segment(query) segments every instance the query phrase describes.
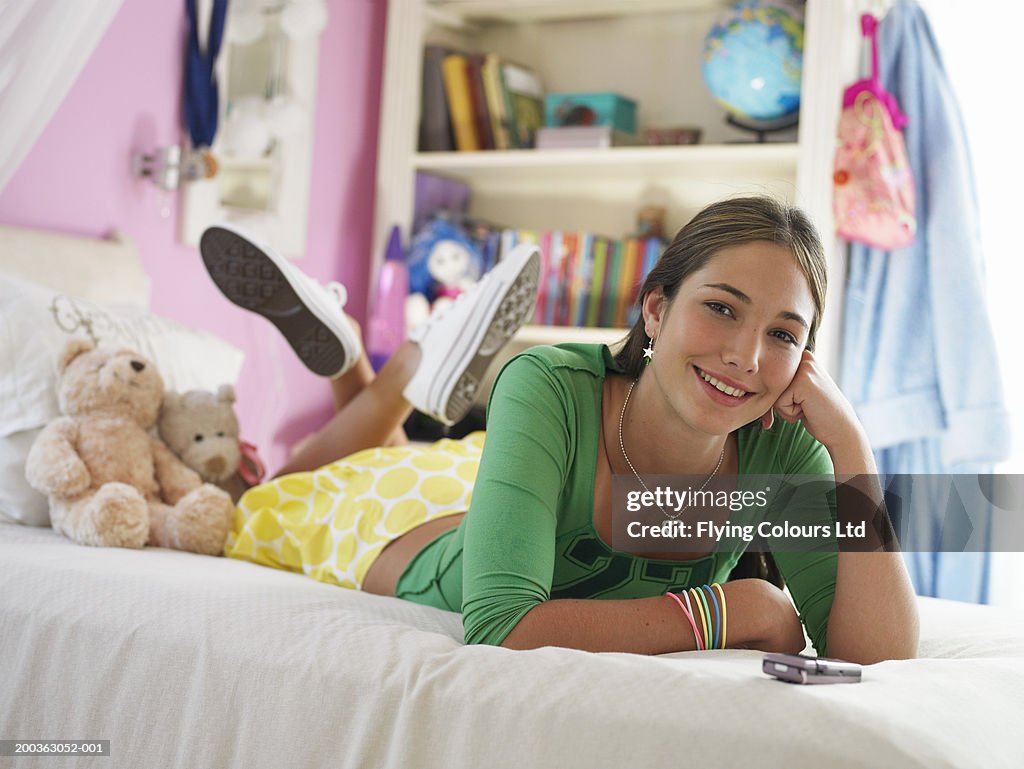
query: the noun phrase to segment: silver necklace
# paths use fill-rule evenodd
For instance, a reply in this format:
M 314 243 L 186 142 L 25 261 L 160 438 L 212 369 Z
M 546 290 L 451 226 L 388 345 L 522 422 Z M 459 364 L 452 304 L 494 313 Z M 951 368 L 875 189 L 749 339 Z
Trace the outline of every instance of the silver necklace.
M 624 416 L 632 391 L 639 379 L 634 379 L 629 388 L 620 413 L 618 433 L 620 449 L 627 464 L 640 484 L 646 492 L 651 493 L 629 458 L 624 446 L 623 431 Z M 727 442 L 723 447 L 717 465 L 696 493 L 699 494 L 715 476 L 723 463 Z M 658 504 L 659 509 L 667 519 L 676 519 L 691 506 L 689 505 L 681 509 L 674 515 L 670 515 Z

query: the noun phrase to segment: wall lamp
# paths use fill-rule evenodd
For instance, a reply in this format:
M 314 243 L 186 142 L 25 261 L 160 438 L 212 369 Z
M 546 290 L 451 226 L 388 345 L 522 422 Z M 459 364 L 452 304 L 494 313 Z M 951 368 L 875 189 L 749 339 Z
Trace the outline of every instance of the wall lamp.
M 179 145 L 166 146 L 147 153 L 134 153 L 131 158 L 131 168 L 133 176 L 140 178 L 147 178 L 162 189 L 170 191 L 176 190 L 184 182 L 211 178 L 216 175 L 218 168 L 217 160 L 211 152 L 205 150 L 196 152 L 183 152 Z

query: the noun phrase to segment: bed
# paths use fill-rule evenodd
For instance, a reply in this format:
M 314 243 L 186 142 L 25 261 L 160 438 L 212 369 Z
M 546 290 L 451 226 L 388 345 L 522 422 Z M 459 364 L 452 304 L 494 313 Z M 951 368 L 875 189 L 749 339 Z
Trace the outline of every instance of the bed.
M 859 685 L 801 687 L 778 682 L 760 673 L 760 653 L 736 650 L 645 656 L 547 648 L 525 652 L 463 645 L 460 616 L 394 599 L 329 586 L 299 575 L 239 561 L 153 548 L 138 551 L 78 547 L 43 525 L 29 525 L 7 501 L 9 522 L 0 523 L 0 739 L 109 740 L 110 757 L 0 757 L 0 767 L 409 767 L 621 767 L 625 766 L 948 767 L 1024 767 L 1024 743 L 1018 731 L 1024 709 L 1024 618 L 1007 610 L 922 598 L 920 659 L 868 666 Z M 0 231 L 0 272 L 11 268 Z M 139 269 L 133 256 L 117 269 Z

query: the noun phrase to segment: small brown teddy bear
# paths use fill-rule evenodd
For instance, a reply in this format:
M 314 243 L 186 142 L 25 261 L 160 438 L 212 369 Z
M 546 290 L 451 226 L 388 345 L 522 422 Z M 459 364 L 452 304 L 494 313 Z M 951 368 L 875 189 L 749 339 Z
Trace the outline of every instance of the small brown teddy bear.
M 227 493 L 201 481 L 198 475 L 179 461 L 163 442 L 146 432 L 155 424 L 163 395 L 164 384 L 154 364 L 132 351 L 97 349 L 91 341 L 75 339 L 69 342 L 59 360 L 58 400 L 63 414 L 46 426 L 35 441 L 26 462 L 26 477 L 33 487 L 49 496 L 52 528 L 76 542 L 87 545 L 140 548 L 147 544 L 213 555 L 220 554 L 233 520 L 233 506 Z
M 158 422 L 160 436 L 170 449 L 189 467 L 198 473 L 204 481 L 214 484 L 227 491 L 235 502 L 250 485 L 239 472 L 243 457 L 240 448 L 239 425 L 233 406 L 236 399 L 232 385 L 223 385 L 215 392 L 194 390 L 181 394 L 171 392 L 165 394 Z

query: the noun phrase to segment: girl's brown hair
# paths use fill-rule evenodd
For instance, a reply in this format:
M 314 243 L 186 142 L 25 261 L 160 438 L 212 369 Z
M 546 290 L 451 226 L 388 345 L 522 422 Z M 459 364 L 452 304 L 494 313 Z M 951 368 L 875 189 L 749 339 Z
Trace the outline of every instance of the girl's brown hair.
M 722 200 L 705 207 L 680 230 L 646 278 L 639 294 L 640 306 L 651 291 L 660 288 L 670 304 L 683 281 L 692 274 L 703 267 L 722 249 L 755 241 L 767 241 L 790 249 L 807 280 L 815 307 L 806 347 L 813 351 L 816 334 L 824 308 L 827 284 L 825 256 L 821 240 L 815 227 L 801 210 L 764 195 Z M 642 313 L 614 357 L 627 376 L 637 378 L 643 367 L 643 352 L 648 340 Z

